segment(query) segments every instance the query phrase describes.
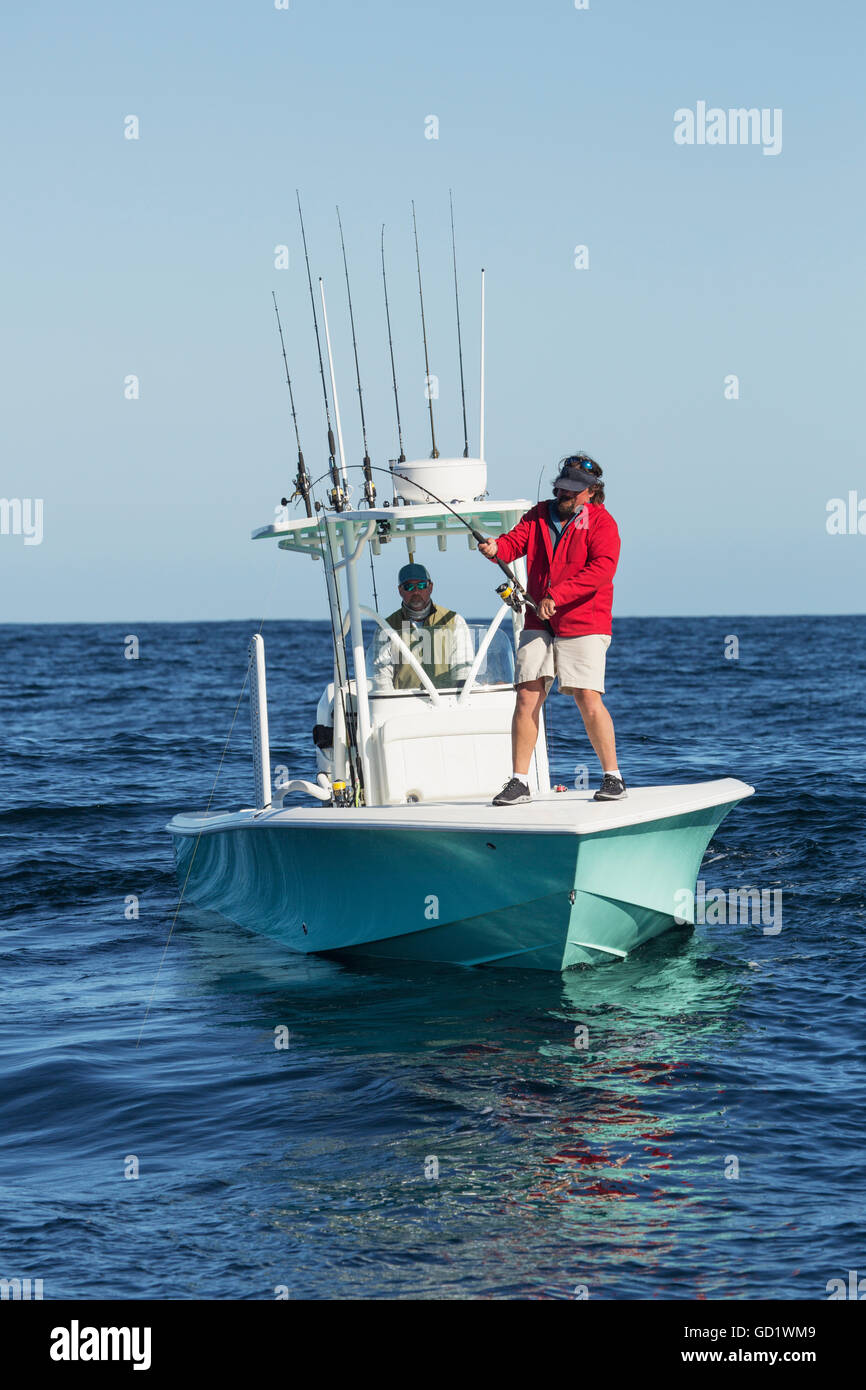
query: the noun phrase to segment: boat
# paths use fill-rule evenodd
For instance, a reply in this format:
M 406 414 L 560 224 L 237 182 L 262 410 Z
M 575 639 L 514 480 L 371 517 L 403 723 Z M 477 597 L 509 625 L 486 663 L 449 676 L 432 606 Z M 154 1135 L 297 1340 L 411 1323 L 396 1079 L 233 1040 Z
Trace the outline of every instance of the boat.
M 709 841 L 726 815 L 755 789 L 736 778 L 630 789 L 626 800 L 599 803 L 588 786 L 551 786 L 543 713 L 530 773 L 530 801 L 503 809 L 490 802 L 510 773 L 515 651 L 528 601 L 525 563 L 517 560 L 488 622 L 468 625 L 472 655 L 468 667 L 436 679 L 381 614 L 360 604 L 359 567 L 388 548 L 405 546 L 410 561 L 430 547 L 444 566 L 447 547 L 507 533 L 532 504 L 526 499 L 489 500 L 483 442 L 483 315 L 479 457 L 439 458 L 433 436 L 433 457 L 407 461 L 404 453 L 389 464 L 392 496 L 379 500 L 365 444 L 363 505 L 353 505 L 348 484 L 323 284 L 322 310 L 339 447 L 335 445 L 325 387 L 331 484 L 327 499 L 314 505 L 298 436 L 299 469 L 296 489 L 307 514 L 291 516 L 287 498 L 279 518 L 253 532 L 253 538 L 315 563 L 324 574 L 331 624 L 334 675 L 319 702 L 309 774 L 274 781 L 269 748 L 265 650 L 262 634 L 254 634 L 248 651 L 255 805 L 232 810 L 177 813 L 169 823 L 183 898 L 298 952 L 557 971 L 623 959 L 679 922 Z M 371 634 L 382 628 L 412 678 L 404 688 L 378 691 L 368 670 Z
M 317 729 L 331 730 L 331 746 L 317 746 L 315 774 L 272 786 L 268 731 L 264 639 L 257 633 L 249 646 L 256 806 L 226 812 L 178 814 L 169 824 L 186 899 L 301 952 L 333 952 L 467 965 L 496 965 L 558 970 L 626 956 L 681 920 L 682 890 L 694 888 L 705 849 L 725 815 L 754 789 L 733 777 L 683 785 L 631 788 L 626 801 L 595 802 L 590 789 L 551 788 L 543 722 L 530 773 L 531 801 L 514 807 L 494 808 L 490 801 L 510 770 L 514 650 L 524 618 L 503 600 L 487 627 L 473 626 L 475 654 L 469 673 L 458 686 L 436 686 L 397 632 L 388 634 L 418 678 L 417 688 L 376 695 L 370 691 L 364 623 L 385 627 L 385 619 L 358 601 L 358 569 L 368 548 L 406 542 L 413 557 L 426 544 L 442 548 L 466 531 L 445 506 L 412 500 L 425 480 L 442 484 L 446 466 L 458 476 L 466 459 L 404 463 L 408 485 L 395 480 L 394 505 L 273 522 L 253 535 L 314 559 L 332 570 L 334 678 L 320 699 Z M 531 504 L 528 500 L 480 501 L 454 498 L 454 511 L 473 527 L 495 536 L 510 529 Z M 342 669 L 339 630 L 346 625 L 353 665 L 351 678 Z M 352 788 L 351 730 L 356 740 L 364 795 Z M 295 792 L 308 804 L 283 804 Z

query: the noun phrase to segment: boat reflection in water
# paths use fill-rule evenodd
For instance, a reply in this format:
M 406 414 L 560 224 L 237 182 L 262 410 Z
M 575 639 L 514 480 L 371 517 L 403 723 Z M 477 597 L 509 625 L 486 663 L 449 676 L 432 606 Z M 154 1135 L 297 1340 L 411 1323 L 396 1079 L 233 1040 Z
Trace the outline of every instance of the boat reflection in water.
M 744 1281 L 736 1265 L 728 1267 L 721 1285 L 701 1267 L 702 1252 L 719 1262 L 718 1226 L 735 1191 L 736 1162 L 726 1130 L 723 1076 L 736 1081 L 728 1062 L 732 1016 L 743 988 L 743 968 L 718 961 L 696 935 L 678 933 L 652 945 L 638 958 L 594 974 L 591 985 L 585 972 L 571 972 L 562 978 L 562 1009 L 551 1011 L 576 1032 L 572 1042 L 543 1044 L 538 1055 L 569 1069 L 568 1100 L 559 1086 L 546 1123 L 552 1142 L 509 1193 L 507 1200 L 526 1212 L 543 1212 L 558 1222 L 561 1236 L 577 1243 L 579 1254 L 575 1285 L 587 1285 L 586 1296 L 610 1296 L 610 1265 L 617 1267 L 616 1279 L 641 1284 L 640 1297 L 736 1296 Z M 502 1111 L 505 1119 L 513 1107 L 538 1109 L 540 1096 L 554 1084 L 550 1070 L 541 1062 L 528 1087 L 508 1095 Z M 708 1072 L 720 1076 L 708 1105 Z
M 559 975 L 293 956 L 208 914 L 184 912 L 184 934 L 194 961 L 190 988 L 212 992 L 219 1008 L 256 1038 L 254 1080 L 260 1094 L 262 1049 L 271 1053 L 270 1104 L 280 1120 L 267 1166 L 266 1220 L 295 1245 L 328 1243 L 329 1288 L 375 1297 L 412 1286 L 414 1296 L 518 1296 L 572 1298 L 583 1284 L 591 1297 L 737 1297 L 744 1285 L 735 1242 L 719 1242 L 719 1222 L 737 1221 L 737 1184 L 725 1177 L 725 1159 L 742 1146 L 730 1138 L 726 1091 L 735 1095 L 741 1080 L 726 1057 L 744 1026 L 738 1019 L 741 996 L 758 978 L 688 927 L 667 933 L 630 960 Z M 272 1032 L 279 1022 L 291 1029 L 291 1047 L 275 1058 Z

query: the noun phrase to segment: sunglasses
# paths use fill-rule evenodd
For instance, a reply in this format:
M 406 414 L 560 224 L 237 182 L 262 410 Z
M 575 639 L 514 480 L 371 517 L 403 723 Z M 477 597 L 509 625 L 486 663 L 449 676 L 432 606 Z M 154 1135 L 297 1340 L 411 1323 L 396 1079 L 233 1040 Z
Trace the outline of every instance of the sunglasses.
M 416 589 L 423 592 L 429 587 L 429 580 L 424 580 L 422 581 L 417 581 L 401 584 L 400 587 L 402 591 L 409 593 Z

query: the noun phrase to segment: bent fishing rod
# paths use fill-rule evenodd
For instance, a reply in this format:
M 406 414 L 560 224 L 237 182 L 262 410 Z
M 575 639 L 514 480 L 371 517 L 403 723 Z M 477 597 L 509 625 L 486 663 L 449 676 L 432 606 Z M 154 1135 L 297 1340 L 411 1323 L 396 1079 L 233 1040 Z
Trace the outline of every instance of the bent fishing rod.
M 506 604 L 519 612 L 524 604 L 538 615 L 538 605 L 521 583 L 514 572 L 500 557 L 496 555 L 495 562 L 506 577 L 508 582 L 497 587 L 497 592 Z M 381 472 L 393 478 L 399 478 L 422 491 L 452 514 L 470 532 L 477 543 L 481 544 L 492 538 L 486 536 L 450 505 L 424 485 L 401 473 L 373 465 L 371 470 Z M 542 619 L 546 629 L 552 635 L 556 635 L 549 621 Z M 362 465 L 349 465 L 350 468 L 358 468 Z M 287 499 L 283 498 L 282 505 L 287 505 Z M 321 507 L 322 503 L 316 502 L 317 508 Z M 321 477 L 311 485 L 315 486 Z M 329 476 L 323 473 L 322 478 Z
M 498 555 L 493 558 L 509 583 L 498 586 L 497 591 L 505 602 L 516 611 L 520 611 L 523 604 L 529 607 L 538 615 L 538 604 L 533 600 L 510 567 Z M 458 519 L 472 535 L 479 545 L 493 538 L 485 536 L 450 505 L 424 485 L 396 471 L 391 473 L 391 477 L 398 477 L 424 492 Z M 549 622 L 542 620 L 552 636 L 553 630 Z

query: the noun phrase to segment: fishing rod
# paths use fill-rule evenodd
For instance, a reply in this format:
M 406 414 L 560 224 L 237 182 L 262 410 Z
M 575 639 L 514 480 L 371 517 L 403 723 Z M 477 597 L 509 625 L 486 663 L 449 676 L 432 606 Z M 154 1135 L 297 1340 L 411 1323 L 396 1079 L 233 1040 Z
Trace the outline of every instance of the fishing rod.
M 530 596 L 513 571 L 506 563 L 496 556 L 495 562 L 506 577 L 508 583 L 498 586 L 497 591 L 507 604 L 519 612 L 523 603 L 534 611 L 538 614 L 538 605 Z M 450 505 L 424 485 L 404 475 L 394 472 L 392 476 L 400 477 L 422 491 L 445 508 L 463 524 L 479 544 L 491 539 L 478 530 Z M 549 622 L 543 620 L 548 631 L 552 634 L 553 630 Z
M 381 237 L 381 248 L 382 272 L 391 365 L 400 453 L 397 463 L 405 463 L 406 459 L 403 444 L 394 354 L 389 307 L 385 266 L 384 239 L 385 228 L 383 223 Z
M 349 490 L 337 387 L 323 278 L 319 277 L 324 336 L 328 358 L 332 398 L 340 461 L 340 472 L 345 491 L 344 509 L 348 504 Z M 355 804 L 359 804 L 358 799 L 364 792 L 364 756 L 357 732 L 357 721 L 362 703 L 366 707 L 366 687 L 363 682 L 356 690 L 354 723 L 347 723 L 356 751 L 356 765 L 353 778 L 356 795 Z M 331 538 L 330 523 L 325 517 L 325 528 L 328 534 L 332 570 L 342 644 L 344 666 L 348 671 L 348 661 L 345 631 L 339 594 L 340 590 L 336 575 L 337 563 Z M 346 567 L 346 580 L 350 609 L 356 600 L 353 596 L 356 582 L 354 569 L 349 562 L 347 538 L 343 535 L 344 563 Z M 354 668 L 357 674 L 359 668 L 358 651 L 356 646 L 353 655 Z
M 372 475 L 368 446 L 355 327 L 345 244 L 339 209 L 337 205 L 337 215 L 344 265 L 355 365 L 364 451 L 363 463 L 364 477 L 364 494 L 368 507 L 372 508 L 375 504 L 376 496 L 376 487 Z M 372 589 L 375 609 L 378 609 L 378 599 L 373 552 L 370 548 L 369 555 Z
M 479 458 L 484 461 L 485 455 L 485 271 L 482 266 L 481 273 L 480 340 L 480 370 L 479 393 Z
M 451 222 L 452 254 L 453 258 L 455 298 L 460 376 L 462 408 L 464 435 L 464 459 L 469 457 L 468 429 L 466 411 L 466 401 L 461 332 L 458 285 L 456 254 L 456 240 L 455 235 L 452 192 L 449 188 L 449 199 Z
M 348 503 L 342 486 L 342 482 L 336 460 L 336 446 L 331 421 L 328 395 L 325 377 L 317 314 L 300 199 L 298 189 L 296 192 L 312 311 L 326 415 L 329 458 L 329 468 L 332 486 L 328 496 L 335 510 L 342 511 Z
M 298 472 L 294 481 L 296 490 L 295 494 L 303 499 L 307 516 L 312 517 L 312 507 L 310 499 L 310 482 L 302 451 L 292 386 L 287 359 L 282 328 L 275 293 L 272 291 L 287 382 L 298 450 Z
M 339 454 L 341 481 L 348 499 L 348 481 L 346 475 L 345 453 L 332 349 L 327 312 L 324 282 L 321 275 L 318 280 L 320 292 L 326 350 L 329 363 L 329 371 L 331 386 L 331 397 L 334 409 L 334 417 Z
M 320 514 L 321 505 L 317 500 L 316 511 L 320 513 L 319 525 L 323 543 L 327 541 L 331 568 L 324 564 L 334 645 L 335 669 L 335 703 L 338 691 L 346 744 L 347 760 L 357 795 L 363 795 L 363 767 L 354 729 L 348 715 L 346 693 L 349 687 L 348 676 L 348 663 L 334 549 L 328 520 Z M 299 191 L 296 190 L 298 208 L 324 400 L 326 417 L 331 489 L 326 495 L 333 509 L 339 513 L 349 505 L 343 485 L 345 477 L 345 462 L 342 478 L 336 460 L 336 446 L 332 426 L 309 258 Z M 339 626 L 339 634 L 334 622 L 335 607 Z M 339 431 L 339 417 L 337 413 L 337 423 Z
M 533 613 L 538 613 L 538 604 L 523 586 L 510 566 L 495 556 L 496 563 L 506 578 L 506 584 L 499 584 L 495 593 L 517 613 L 523 612 L 524 605 L 531 608 Z M 494 538 L 479 531 L 447 502 L 438 496 L 415 478 L 406 477 L 406 473 L 398 473 L 390 468 L 379 468 L 374 462 L 373 468 L 374 473 L 385 473 L 390 478 L 402 478 L 403 482 L 409 482 L 413 488 L 419 488 L 460 522 L 473 536 L 479 545 Z M 555 632 L 546 619 L 541 620 L 551 637 L 555 637 Z M 323 473 L 313 483 L 313 487 L 328 475 Z M 360 463 L 350 463 L 349 468 L 361 468 Z M 316 512 L 322 508 L 322 502 L 316 502 Z M 281 504 L 287 506 L 285 497 Z
M 412 205 L 412 211 L 419 289 L 419 294 L 421 310 L 422 332 L 424 348 L 426 377 L 426 391 L 428 402 L 430 420 L 432 447 L 431 457 L 435 459 L 440 456 L 436 446 L 432 398 L 430 387 L 430 376 L 428 350 L 421 278 L 420 257 L 414 199 Z
M 328 604 L 335 659 L 334 694 L 334 707 L 336 712 L 339 691 L 339 706 L 345 738 L 347 762 L 355 796 L 364 792 L 363 769 L 354 725 L 349 717 L 344 693 L 348 687 L 348 666 L 342 606 L 336 572 L 337 557 L 334 552 L 331 533 L 323 504 L 316 498 L 314 505 L 323 560 L 326 546 L 331 560 L 330 570 L 327 564 L 323 565 L 328 595 Z M 330 475 L 327 471 L 309 483 L 310 496 L 320 483 Z M 280 504 L 286 508 L 294 499 L 283 497 Z M 349 804 L 338 801 L 334 804 Z M 334 615 L 336 609 L 336 624 Z
M 358 804 L 364 793 L 363 765 L 357 735 L 357 714 L 350 716 L 347 704 L 346 693 L 349 689 L 345 626 L 336 567 L 337 562 L 328 518 L 321 509 L 321 504 L 317 502 L 319 536 L 323 547 L 327 544 L 331 567 L 324 566 L 329 594 L 329 612 L 335 658 L 334 707 L 336 725 L 337 693 L 339 689 L 339 711 L 342 716 L 342 728 L 352 789 L 352 793 L 348 804 Z M 337 797 L 337 790 L 335 786 L 335 804 L 347 804 Z M 339 659 L 338 652 L 342 652 L 342 668 Z
M 509 566 L 497 556 L 496 563 L 508 580 L 508 585 L 502 585 L 497 590 L 506 602 L 519 611 L 519 604 L 525 604 L 537 613 L 538 606 Z M 424 485 L 414 479 L 393 470 L 371 465 L 373 472 L 381 472 L 392 478 L 397 477 L 424 492 L 432 499 L 440 504 L 469 530 L 476 542 L 480 544 L 492 539 L 478 530 L 450 505 Z M 328 474 L 324 474 L 313 482 L 313 488 Z M 316 506 L 317 512 L 323 505 L 317 501 Z M 512 596 L 516 596 L 518 603 L 512 602 Z M 287 505 L 287 499 L 283 498 L 282 505 Z M 349 467 L 361 467 L 361 465 L 349 465 Z
M 344 265 L 356 375 L 364 450 L 363 464 L 365 498 L 369 507 L 375 505 L 376 489 L 371 470 L 371 463 L 368 450 L 366 426 L 357 345 L 345 244 L 339 209 L 338 205 L 336 209 Z

